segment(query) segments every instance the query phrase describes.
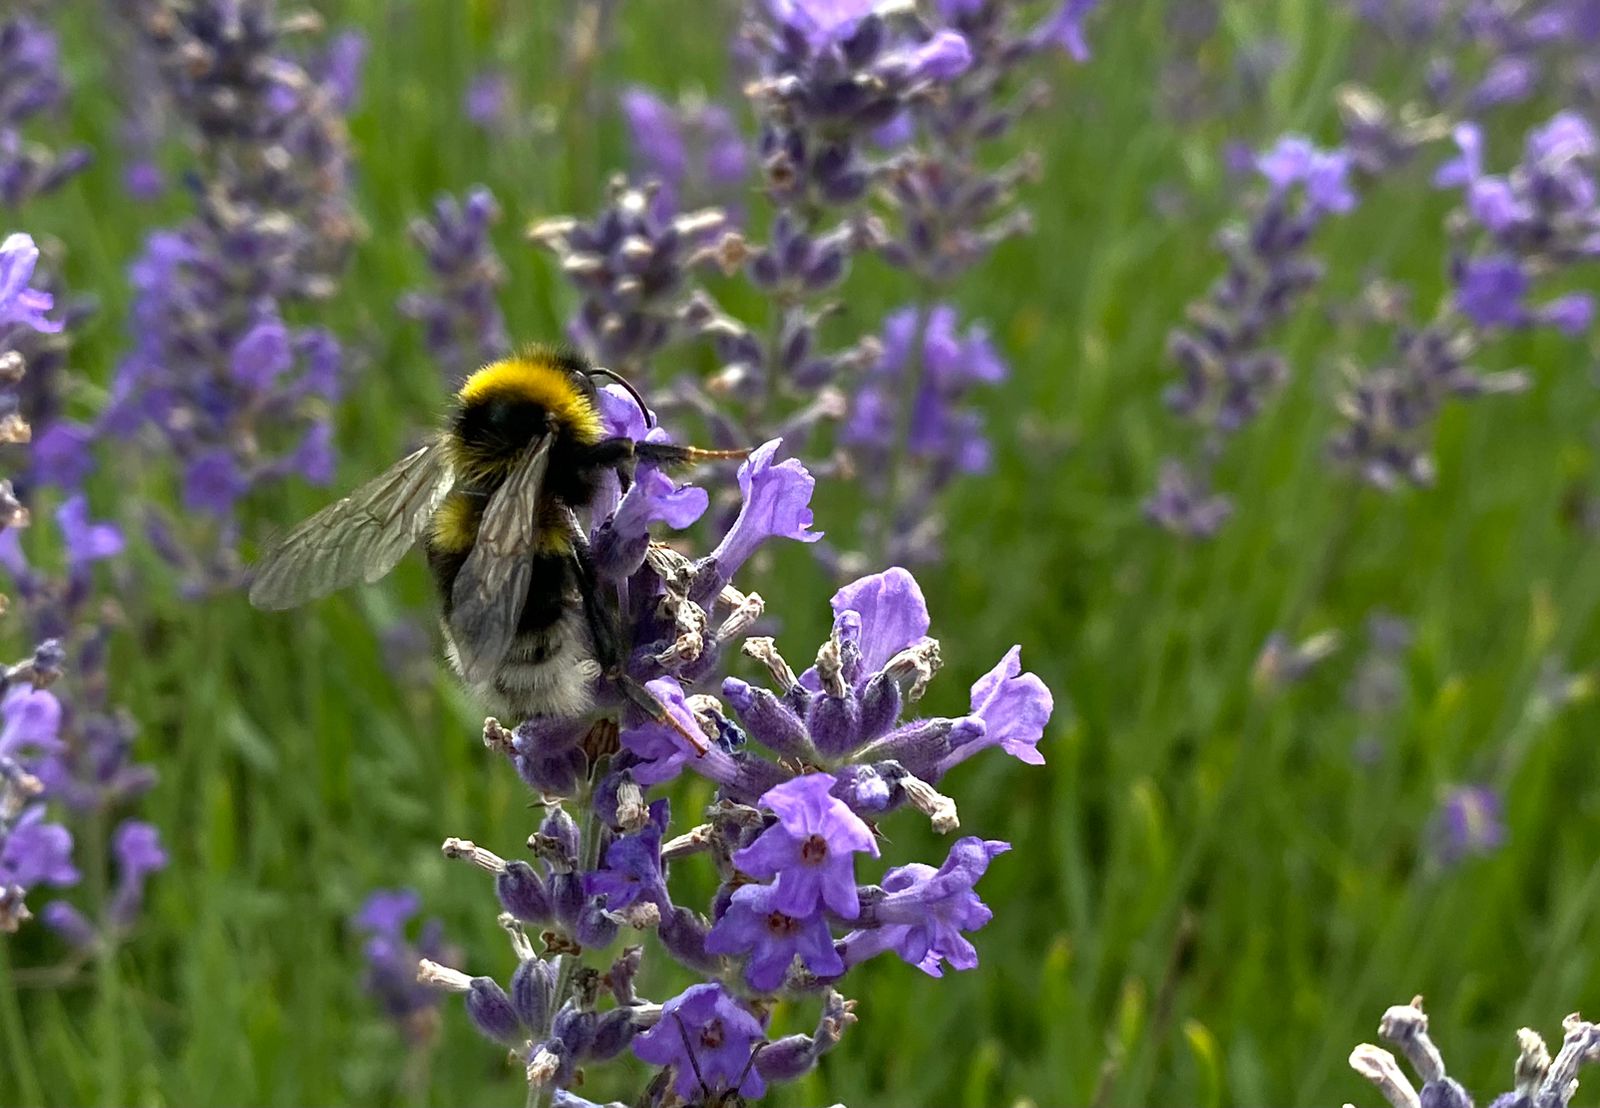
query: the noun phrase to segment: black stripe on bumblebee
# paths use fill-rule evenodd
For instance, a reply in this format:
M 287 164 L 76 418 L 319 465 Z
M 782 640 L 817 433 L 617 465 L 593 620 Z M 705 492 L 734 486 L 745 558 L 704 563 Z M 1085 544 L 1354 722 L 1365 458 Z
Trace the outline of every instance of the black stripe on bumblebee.
M 257 564 L 248 593 L 252 604 L 267 611 L 291 608 L 355 583 L 378 581 L 420 540 L 439 593 L 448 658 L 469 688 L 487 705 L 514 718 L 582 718 L 594 709 L 597 683 L 610 680 L 622 695 L 677 731 L 703 752 L 705 739 L 676 723 L 646 689 L 622 670 L 627 653 L 613 596 L 603 595 L 577 514 L 591 508 L 609 471 L 627 481 L 637 460 L 667 466 L 743 456 L 747 451 L 714 451 L 605 435 L 593 378 L 619 377 L 561 349 L 534 347 L 478 370 L 459 388 L 447 428 L 433 441 L 287 533 Z M 637 391 L 624 385 L 650 419 Z

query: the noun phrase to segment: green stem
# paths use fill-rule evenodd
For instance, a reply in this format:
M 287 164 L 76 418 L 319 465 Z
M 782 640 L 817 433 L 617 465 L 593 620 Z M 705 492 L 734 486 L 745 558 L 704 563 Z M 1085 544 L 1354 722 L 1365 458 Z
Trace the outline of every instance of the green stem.
M 101 935 L 95 954 L 95 1020 L 102 1043 L 96 1054 L 99 1063 L 101 1100 L 108 1104 L 126 1103 L 124 1095 L 120 984 L 116 970 L 117 945 L 108 915 L 109 905 L 107 841 L 109 832 L 106 812 L 100 808 L 91 817 L 87 863 L 91 918 L 95 919 Z
M 44 1104 L 45 1098 L 32 1057 L 13 973 L 11 968 L 9 941 L 0 940 L 0 1025 L 3 1029 L 9 1059 L 8 1072 L 13 1075 L 17 1086 L 16 1092 L 21 1102 L 31 1104 Z

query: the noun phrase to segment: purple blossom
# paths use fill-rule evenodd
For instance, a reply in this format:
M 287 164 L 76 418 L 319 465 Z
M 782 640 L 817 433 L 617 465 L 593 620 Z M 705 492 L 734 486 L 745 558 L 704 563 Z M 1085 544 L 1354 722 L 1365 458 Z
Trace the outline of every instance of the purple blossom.
M 350 921 L 357 930 L 364 933 L 365 987 L 389 1018 L 414 1045 L 426 1042 L 434 1033 L 434 1019 L 440 995 L 417 981 L 417 967 L 420 958 L 438 959 L 451 957 L 442 940 L 442 930 L 436 919 L 425 923 L 414 946 L 406 937 L 407 925 L 420 909 L 420 896 L 411 889 L 373 891 Z
M 414 889 L 404 888 L 392 890 L 377 890 L 370 894 L 352 920 L 353 925 L 362 930 L 376 934 L 395 936 L 403 934 L 406 924 L 421 909 L 421 897 Z
M 808 916 L 824 907 L 849 920 L 859 913 L 853 854 L 862 851 L 878 857 L 878 848 L 870 828 L 842 801 L 830 795 L 838 780 L 824 772 L 794 778 L 767 791 L 759 802 L 774 812 L 778 821 L 733 856 L 734 864 L 753 878 L 777 878 L 771 906 L 795 918 Z
M 662 837 L 669 823 L 669 803 L 664 798 L 650 805 L 650 817 L 644 828 L 636 833 L 619 837 L 606 848 L 604 867 L 583 876 L 583 889 L 587 896 L 605 896 L 607 910 L 619 911 L 641 900 L 655 904 L 664 910 L 671 907 L 660 855 Z
M 1256 167 L 1277 193 L 1285 193 L 1297 184 L 1303 186 L 1306 201 L 1313 209 L 1337 213 L 1347 212 L 1354 207 L 1356 199 L 1348 184 L 1351 157 L 1343 150 L 1321 150 L 1301 135 L 1285 135 L 1273 146 L 1259 156 Z
M 507 276 L 491 238 L 491 231 L 502 215 L 493 193 L 482 185 L 473 187 L 460 200 L 446 193 L 438 197 L 429 216 L 411 221 L 409 235 L 427 262 L 431 284 L 406 292 L 399 301 L 401 313 L 423 324 L 425 345 L 452 382 L 459 382 L 470 372 L 509 353 L 511 345 L 497 295 Z
M 1508 255 L 1494 255 L 1465 263 L 1457 280 L 1456 307 L 1478 326 L 1484 328 L 1524 326 L 1532 318 L 1524 303 L 1532 284 L 1521 263 Z
M 1038 675 L 1021 672 L 1020 646 L 1013 646 L 996 666 L 971 687 L 971 720 L 981 721 L 983 727 L 978 735 L 955 749 L 945 760 L 944 767 L 949 768 L 982 749 L 997 746 L 1026 764 L 1043 764 L 1045 760 L 1036 748 L 1054 710 L 1053 697 Z
M 73 835 L 61 824 L 46 822 L 44 805 L 36 804 L 23 811 L 0 844 L 0 888 L 14 886 L 27 890 L 40 885 L 69 886 L 77 884 L 82 876 L 72 861 Z
M 0 757 L 18 760 L 57 750 L 62 746 L 59 736 L 62 718 L 62 707 L 55 694 L 47 690 L 19 683 L 8 688 L 0 702 L 0 718 L 4 719 L 0 732 Z
M 787 914 L 777 907 L 780 894 L 776 886 L 747 885 L 735 890 L 725 914 L 712 928 L 706 939 L 707 952 L 731 955 L 748 955 L 745 971 L 746 980 L 752 989 L 768 992 L 778 990 L 797 956 L 809 971 L 824 978 L 843 972 L 845 966 L 835 950 L 825 917 L 820 913 L 798 916 Z
M 718 200 L 734 201 L 731 190 L 745 181 L 749 169 L 750 149 L 732 114 L 725 106 L 691 98 L 674 105 L 643 86 L 631 86 L 622 92 L 620 104 L 638 172 L 661 186 L 656 196 L 657 213 L 665 217 L 683 209 Z
M 132 879 L 131 875 L 140 879 L 165 868 L 169 859 L 161 843 L 158 830 L 152 825 L 142 821 L 128 820 L 119 825 L 113 837 L 112 848 L 125 880 Z
M 20 324 L 45 333 L 59 332 L 63 326 L 62 322 L 48 320 L 45 315 L 53 306 L 53 297 L 48 293 L 29 287 L 39 259 L 39 251 L 30 235 L 12 232 L 0 244 L 0 324 Z
M 512 84 L 508 76 L 499 70 L 490 69 L 480 72 L 471 80 L 464 95 L 463 108 L 466 118 L 474 125 L 485 130 L 493 130 L 504 126 L 511 113 L 513 94 Z
M 125 540 L 120 529 L 113 524 L 92 522 L 89 518 L 86 498 L 81 493 L 68 498 L 58 509 L 56 517 L 66 547 L 69 563 L 75 567 L 118 556 L 125 548 Z
M 657 784 L 675 778 L 693 755 L 677 731 L 670 726 L 649 720 L 638 726 L 622 729 L 621 738 L 624 747 L 633 752 L 643 763 L 633 770 L 634 777 L 643 785 Z M 682 688 L 675 678 L 663 677 L 647 683 L 646 688 L 681 726 L 692 733 L 697 733 L 698 725 L 691 710 L 686 705 Z
M 728 581 L 764 541 L 770 538 L 784 538 L 807 543 L 815 542 L 822 538 L 822 533 L 809 531 L 814 518 L 810 504 L 816 481 L 799 460 L 791 458 L 778 462 L 774 461 L 781 444 L 780 440 L 771 440 L 754 450 L 738 469 L 738 481 L 742 498 L 741 510 L 732 525 L 709 557 L 719 580 Z
M 58 153 L 23 135 L 23 128 L 36 118 L 57 113 L 64 100 L 66 88 L 60 64 L 58 39 L 52 29 L 27 14 L 10 14 L 0 21 L 0 203 L 15 209 L 34 197 L 51 193 L 89 164 L 90 152 L 80 146 Z
M 899 566 L 880 573 L 864 577 L 839 589 L 830 600 L 836 623 L 854 641 L 860 653 L 861 682 L 884 667 L 891 658 L 907 648 L 925 641 L 932 622 L 920 586 L 910 572 Z
M 767 6 L 774 17 L 785 27 L 801 35 L 814 50 L 821 50 L 838 43 L 849 37 L 880 4 L 882 0 L 767 0 Z
M 1502 800 L 1497 792 L 1485 786 L 1456 786 L 1446 793 L 1433 818 L 1430 831 L 1432 845 L 1438 859 L 1446 865 L 1455 864 L 1470 856 L 1491 854 L 1504 843 L 1506 836 Z
M 229 517 L 237 503 L 248 491 L 249 483 L 232 453 L 224 448 L 218 447 L 196 456 L 187 466 L 184 476 L 182 494 L 185 510 L 208 513 L 217 517 Z
M 1089 61 L 1090 51 L 1083 29 L 1083 21 L 1098 5 L 1099 0 L 1065 0 L 1041 27 L 1039 33 L 1042 40 L 1062 50 L 1075 61 L 1081 63 Z
M 687 1102 L 697 1102 L 704 1094 L 696 1070 L 713 1094 L 735 1090 L 741 1097 L 755 1099 L 765 1094 L 766 1083 L 750 1061 L 755 1045 L 766 1041 L 761 1022 L 733 998 L 719 983 L 697 984 L 663 1004 L 659 1023 L 633 1040 L 635 1056 L 652 1065 L 674 1067 L 676 1093 Z
M 994 913 L 978 898 L 973 888 L 994 857 L 1011 849 L 1009 843 L 966 837 L 954 843 L 944 864 L 937 869 L 920 863 L 890 869 L 881 885 L 887 896 L 873 907 L 872 916 L 879 925 L 850 933 L 839 944 L 846 965 L 854 965 L 889 949 L 934 978 L 942 976 L 941 961 L 960 971 L 977 967 L 977 951 L 963 933 L 983 928 Z

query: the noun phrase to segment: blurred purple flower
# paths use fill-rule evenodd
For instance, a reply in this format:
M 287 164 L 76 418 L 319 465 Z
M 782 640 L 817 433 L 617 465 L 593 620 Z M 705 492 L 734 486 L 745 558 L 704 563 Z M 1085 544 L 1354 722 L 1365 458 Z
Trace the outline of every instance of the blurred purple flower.
M 29 287 L 39 258 L 39 251 L 30 235 L 12 232 L 0 244 L 0 324 L 20 324 L 41 332 L 52 333 L 60 331 L 64 324 L 46 318 L 44 313 L 51 311 L 54 298 L 48 293 Z
M 77 884 L 81 875 L 72 862 L 73 836 L 65 826 L 45 821 L 45 806 L 37 803 L 22 812 L 0 844 L 0 888 L 14 886 L 26 890 L 42 885 L 69 886 Z
M 478 73 L 470 82 L 465 93 L 463 104 L 464 113 L 469 122 L 485 130 L 494 130 L 506 125 L 512 110 L 513 88 L 509 77 L 499 70 L 489 69 Z
M 1470 856 L 1491 854 L 1503 844 L 1506 836 L 1501 798 L 1497 792 L 1485 786 L 1459 786 L 1451 789 L 1444 796 L 1432 820 L 1430 834 L 1433 847 L 1439 860 L 1446 865 L 1455 864 Z

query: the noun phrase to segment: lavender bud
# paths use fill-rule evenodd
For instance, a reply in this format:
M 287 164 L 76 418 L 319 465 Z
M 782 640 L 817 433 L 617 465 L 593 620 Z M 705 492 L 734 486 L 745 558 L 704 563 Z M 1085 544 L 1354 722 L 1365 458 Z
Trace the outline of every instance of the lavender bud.
M 551 1039 L 564 1045 L 566 1056 L 576 1059 L 587 1052 L 594 1038 L 596 1016 L 594 1012 L 581 1009 L 569 1000 L 557 1014 L 552 1025 Z
M 857 747 L 860 734 L 860 706 L 853 691 L 847 690 L 844 696 L 822 695 L 814 698 L 807 716 L 807 728 L 818 751 L 826 757 L 839 757 Z
M 619 1007 L 605 1013 L 595 1021 L 592 1034 L 585 1054 L 586 1058 L 595 1061 L 606 1061 L 619 1055 L 631 1042 L 638 1029 L 633 1012 L 626 1007 Z
M 712 972 L 720 966 L 720 959 L 707 953 L 705 946 L 709 926 L 702 916 L 685 907 L 675 907 L 664 914 L 657 933 L 666 952 L 684 966 L 699 973 Z
M 887 671 L 871 677 L 860 695 L 858 743 L 873 742 L 886 734 L 899 718 L 903 706 L 899 683 Z
M 584 905 L 577 918 L 574 928 L 574 936 L 581 946 L 587 949 L 602 949 L 609 946 L 615 939 L 619 930 L 619 923 L 607 913 L 600 898 L 596 898 Z
M 548 886 L 554 918 L 568 930 L 575 929 L 585 906 L 581 877 L 578 873 L 553 873 L 549 879 Z
M 510 1000 L 520 1020 L 536 1036 L 543 1035 L 547 1028 L 557 976 L 553 964 L 540 959 L 531 959 L 520 962 L 511 979 Z
M 548 837 L 560 846 L 561 852 L 560 857 L 568 860 L 568 867 L 575 865 L 579 850 L 579 830 L 575 821 L 560 805 L 552 805 L 540 827 L 539 834 Z
M 614 961 L 605 976 L 604 982 L 612 993 L 618 1005 L 625 1007 L 637 1003 L 638 999 L 634 990 L 634 983 L 642 964 L 642 947 L 634 946 L 625 948 L 621 955 Z
M 1473 1108 L 1472 1099 L 1458 1082 L 1448 1077 L 1442 1077 L 1425 1082 L 1419 1093 L 1419 1108 Z
M 506 863 L 505 869 L 496 876 L 496 891 L 502 907 L 524 923 L 539 924 L 548 922 L 552 915 L 551 899 L 544 883 L 530 865 L 522 861 L 514 860 Z
M 770 750 L 809 761 L 815 759 L 816 751 L 799 716 L 769 690 L 751 685 L 734 678 L 727 678 L 722 685 L 723 696 L 733 708 L 753 738 Z
M 470 1018 L 481 1033 L 493 1040 L 513 1045 L 525 1038 L 517 1012 L 507 994 L 492 978 L 475 976 L 466 995 L 466 1007 Z

